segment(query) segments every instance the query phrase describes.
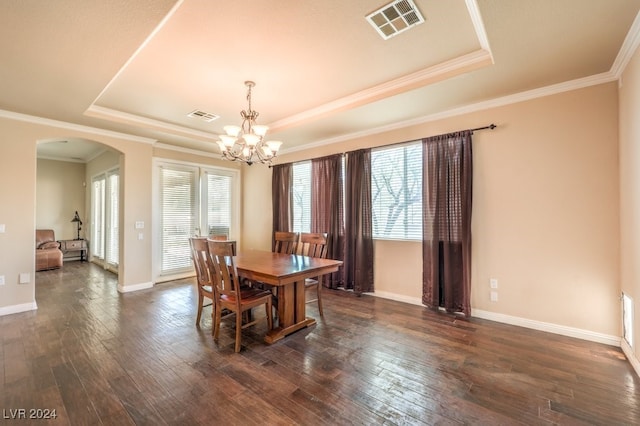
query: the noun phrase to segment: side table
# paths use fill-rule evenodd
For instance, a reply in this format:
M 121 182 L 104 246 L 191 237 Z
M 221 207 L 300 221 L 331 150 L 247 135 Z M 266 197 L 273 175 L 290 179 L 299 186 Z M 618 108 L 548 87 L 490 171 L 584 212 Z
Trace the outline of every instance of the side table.
M 70 260 L 69 258 L 75 257 L 74 254 L 79 252 L 80 260 L 81 262 L 87 260 L 87 241 L 83 239 L 76 239 L 72 240 L 62 240 L 58 241 L 60 244 L 60 249 L 63 253 L 64 257 L 64 260 Z

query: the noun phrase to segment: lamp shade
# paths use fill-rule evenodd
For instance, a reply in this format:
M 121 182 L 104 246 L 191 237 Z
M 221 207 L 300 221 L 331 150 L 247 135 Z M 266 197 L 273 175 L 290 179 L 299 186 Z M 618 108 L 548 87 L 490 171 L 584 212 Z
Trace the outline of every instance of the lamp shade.
M 80 222 L 78 223 L 82 224 L 82 222 L 77 211 L 75 211 L 75 214 L 72 220 L 70 221 L 73 222 Z

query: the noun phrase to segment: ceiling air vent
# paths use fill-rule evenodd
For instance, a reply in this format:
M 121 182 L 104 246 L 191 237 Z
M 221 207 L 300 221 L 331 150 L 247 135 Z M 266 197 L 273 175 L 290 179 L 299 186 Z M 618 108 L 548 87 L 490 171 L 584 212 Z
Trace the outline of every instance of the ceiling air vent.
M 386 5 L 366 16 L 367 21 L 375 28 L 382 38 L 386 40 L 411 28 L 424 22 L 424 19 L 412 0 L 397 0 Z
M 209 113 L 199 110 L 195 110 L 193 111 L 187 115 L 189 117 L 201 119 L 203 121 L 207 122 L 211 122 L 219 118 L 219 116 L 215 114 Z

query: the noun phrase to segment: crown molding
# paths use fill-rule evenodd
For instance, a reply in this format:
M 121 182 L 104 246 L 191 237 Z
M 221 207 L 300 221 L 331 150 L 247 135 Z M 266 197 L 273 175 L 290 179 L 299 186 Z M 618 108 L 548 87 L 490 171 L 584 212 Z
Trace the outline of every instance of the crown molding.
M 0 110 L 0 118 L 4 118 L 41 125 L 59 128 L 69 130 L 122 139 L 140 143 L 153 144 L 157 141 L 155 139 L 137 136 L 98 128 L 50 119 L 28 115 L 10 111 Z
M 480 44 L 482 50 L 487 51 L 491 57 L 492 64 L 494 63 L 492 53 L 488 39 L 483 22 L 479 8 L 476 0 L 466 0 L 466 5 L 469 12 L 473 27 L 476 33 L 476 36 Z
M 50 156 L 42 156 L 38 155 L 37 158 L 39 160 L 59 161 L 64 162 L 69 162 L 74 163 L 85 164 L 89 161 L 87 161 L 80 159 L 70 158 L 66 158 Z
M 294 147 L 283 150 L 281 154 L 286 154 L 346 141 L 422 124 L 498 107 L 517 103 L 561 93 L 615 81 L 617 77 L 610 71 L 592 76 L 548 86 L 516 94 L 464 106 L 437 113 L 362 131 L 347 134 L 332 138 L 322 140 L 299 147 Z
M 166 15 L 138 47 L 122 66 L 114 75 L 104 88 L 100 92 L 91 104 L 93 107 L 104 94 L 120 76 L 124 71 L 150 42 L 156 35 L 167 23 L 181 6 L 185 0 L 177 0 L 176 2 Z
M 95 105 L 91 105 L 85 112 L 84 115 L 104 119 L 110 121 L 133 125 L 139 127 L 167 132 L 175 135 L 188 137 L 200 140 L 209 141 L 214 141 L 215 135 L 211 133 L 192 129 L 182 126 L 172 124 L 158 120 L 144 117 L 134 114 Z
M 311 109 L 271 123 L 269 125 L 272 132 L 277 132 L 309 120 L 313 120 L 337 112 L 356 107 L 439 81 L 486 66 L 494 64 L 493 56 L 478 5 L 476 0 L 465 0 L 466 5 L 480 46 L 479 50 L 384 83 Z
M 159 143 L 154 144 L 154 148 L 162 149 L 167 150 L 179 152 L 188 154 L 192 154 L 221 160 L 224 158 L 220 155 L 211 152 L 203 151 L 196 149 L 181 147 L 160 142 Z
M 492 64 L 491 53 L 481 49 L 476 51 L 395 79 L 338 99 L 317 107 L 268 124 L 272 132 L 277 132 L 309 120 L 314 120 L 326 115 L 353 108 L 436 82 Z
M 630 61 L 634 54 L 640 44 L 640 12 L 636 16 L 632 25 L 611 68 L 611 73 L 617 77 L 615 78 L 620 78 L 629 61 Z

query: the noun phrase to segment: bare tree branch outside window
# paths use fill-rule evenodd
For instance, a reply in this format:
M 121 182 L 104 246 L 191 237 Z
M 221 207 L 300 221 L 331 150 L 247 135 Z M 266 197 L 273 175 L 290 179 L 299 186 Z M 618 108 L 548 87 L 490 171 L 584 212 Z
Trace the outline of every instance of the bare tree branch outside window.
M 413 144 L 372 151 L 372 192 L 373 214 L 373 232 L 375 238 L 404 239 L 421 240 L 421 230 L 422 198 L 421 194 L 422 180 L 422 155 L 420 143 Z

